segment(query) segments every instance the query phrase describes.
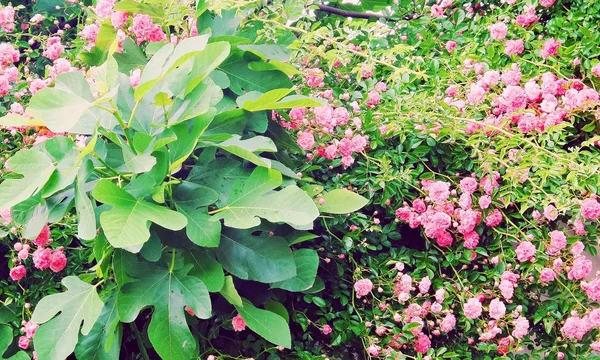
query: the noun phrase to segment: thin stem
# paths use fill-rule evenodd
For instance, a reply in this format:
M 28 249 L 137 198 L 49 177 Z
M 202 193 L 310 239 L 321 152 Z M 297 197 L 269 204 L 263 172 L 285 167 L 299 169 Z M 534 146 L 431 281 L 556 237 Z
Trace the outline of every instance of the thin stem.
M 135 114 L 140 103 L 140 101 L 136 101 L 136 102 L 133 109 L 132 110 L 131 114 L 126 127 L 129 128 L 131 127 L 133 120 Z
M 174 247 L 172 250 L 172 260 L 170 265 L 169 272 L 172 273 L 174 268 L 175 264 L 176 251 Z
M 228 209 L 228 207 L 223 207 L 225 208 L 222 208 L 214 210 L 208 212 L 208 215 L 212 215 Z
M 122 128 L 128 143 L 130 147 L 134 154 L 138 154 L 137 153 L 133 145 L 133 141 L 130 135 L 126 125 L 123 119 L 119 113 L 116 106 L 112 100 L 108 103 L 110 103 L 113 109 L 113 114 L 119 123 Z
M 114 174 L 112 175 L 119 175 L 119 172 L 114 169 L 101 158 L 97 153 L 93 152 L 92 155 L 110 171 Z M 97 168 L 96 170 L 98 170 Z
M 150 360 L 146 349 L 143 343 L 143 340 L 141 335 L 134 322 L 130 323 L 131 330 L 132 328 L 134 334 L 141 354 L 144 360 Z

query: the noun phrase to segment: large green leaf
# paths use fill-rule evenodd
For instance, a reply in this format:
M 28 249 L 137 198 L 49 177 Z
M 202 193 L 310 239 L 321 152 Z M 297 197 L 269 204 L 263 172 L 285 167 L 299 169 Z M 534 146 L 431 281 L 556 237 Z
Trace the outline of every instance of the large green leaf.
M 267 340 L 277 345 L 287 348 L 291 348 L 291 335 L 288 323 L 279 315 L 270 311 L 257 308 L 249 301 L 246 299 L 242 298 L 243 306 L 236 306 L 237 310 L 249 328 Z
M 82 72 L 75 72 L 58 75 L 56 80 L 59 86 L 53 88 L 46 88 L 39 91 L 31 98 L 29 105 L 26 111 L 36 119 L 44 123 L 44 125 L 54 132 L 68 132 L 77 126 L 77 132 L 84 134 L 92 134 L 95 129 L 94 116 L 88 111 L 93 105 L 90 88 Z M 85 124 L 77 124 L 85 117 L 86 119 Z M 60 86 L 64 78 L 65 86 Z
M 298 292 L 310 289 L 314 284 L 318 268 L 319 260 L 318 254 L 313 249 L 302 249 L 294 251 L 294 256 L 296 267 L 296 276 L 286 280 L 272 284 L 272 287 L 284 289 L 289 291 Z
M 245 51 L 248 51 L 264 59 L 281 61 L 286 62 L 290 60 L 290 55 L 291 51 L 284 46 L 277 44 L 249 44 L 247 45 L 239 45 L 238 48 Z
M 85 185 L 88 178 L 93 170 L 93 164 L 88 160 L 81 167 L 78 172 L 74 190 L 75 194 L 75 202 L 78 221 L 78 237 L 84 240 L 93 240 L 96 236 L 97 225 L 95 213 L 93 205 L 87 193 Z
M 121 73 L 127 74 L 134 69 L 140 67 L 144 66 L 147 62 L 147 58 L 142 51 L 131 38 L 128 38 L 123 41 L 123 50 L 121 53 L 117 53 L 113 54 L 114 57 L 118 64 L 118 68 Z
M 287 75 L 279 71 L 254 71 L 249 68 L 249 62 L 240 55 L 236 54 L 231 56 L 220 65 L 218 69 L 224 72 L 230 78 L 230 88 L 235 94 L 240 95 L 252 91 L 258 91 L 264 93 L 273 89 L 290 88 L 292 84 Z
M 267 110 L 275 110 L 309 107 L 316 107 L 323 106 L 325 102 L 318 99 L 300 95 L 286 96 L 293 90 L 289 89 L 275 89 L 263 94 L 257 93 L 255 96 L 257 100 L 247 100 L 241 104 L 242 109 L 253 112 Z
M 158 8 L 158 6 L 146 3 L 143 3 L 132 0 L 121 0 L 115 5 L 114 10 L 119 11 L 136 14 L 145 14 L 150 16 L 153 20 L 157 22 L 161 21 L 164 15 L 164 11 Z
M 136 279 L 124 285 L 118 294 L 117 303 L 118 310 L 121 321 L 129 323 L 135 320 L 142 309 L 152 306 L 154 309 L 148 329 L 149 340 L 161 358 L 165 360 L 175 360 L 196 358 L 198 354 L 197 342 L 190 331 L 187 324 L 184 310 L 185 306 L 190 307 L 198 318 L 206 319 L 211 316 L 211 302 L 206 286 L 196 277 L 188 275 L 191 266 L 185 266 L 178 270 L 170 271 L 164 268 L 148 264 L 140 264 L 130 272 Z
M 188 274 L 200 278 L 210 292 L 219 292 L 223 287 L 225 278 L 222 266 L 214 257 L 214 255 L 210 255 L 206 252 L 198 251 L 189 251 L 184 254 L 187 263 L 193 264 L 193 267 Z
M 236 181 L 247 178 L 248 176 L 242 166 L 242 163 L 236 160 L 222 157 L 203 164 L 198 164 L 192 168 L 187 180 L 188 181 L 205 186 L 212 189 L 218 193 L 219 197 L 216 205 L 220 207 L 225 205 L 230 194 L 232 186 Z
M 343 214 L 350 213 L 359 210 L 368 203 L 369 200 L 351 191 L 344 189 L 336 189 L 322 195 L 326 203 L 318 205 L 319 210 L 324 213 Z
M 296 276 L 296 266 L 294 261 L 294 257 L 287 244 L 286 240 L 280 237 L 263 235 L 259 236 L 252 235 L 250 231 L 237 231 L 229 230 L 223 232 L 217 255 L 220 262 L 227 271 L 241 279 L 258 281 L 265 283 L 270 283 L 285 280 Z
M 35 349 L 40 360 L 64 360 L 73 352 L 78 341 L 78 334 L 81 326 L 81 334 L 86 335 L 90 332 L 101 313 L 104 304 L 97 294 L 95 287 L 82 281 L 73 275 L 63 279 L 62 283 L 68 290 L 62 293 L 46 296 L 37 304 L 31 320 L 41 325 L 37 331 L 34 340 Z
M 42 188 L 47 182 L 54 171 L 55 167 L 50 158 L 46 155 L 38 151 L 23 149 L 16 153 L 13 157 L 8 160 L 8 166 L 16 173 L 23 175 L 22 179 L 6 179 L 0 185 L 0 210 L 10 209 L 15 205 L 29 198 Z
M 12 322 L 18 320 L 21 315 L 20 313 L 20 309 L 17 309 L 17 307 L 15 303 L 6 304 L 2 302 L 0 302 L 0 324 L 3 324 Z
M 28 360 L 30 359 L 26 352 L 22 351 L 19 351 L 14 355 L 8 358 L 1 357 L 7 349 L 11 343 L 13 338 L 13 332 L 11 327 L 7 325 L 0 325 L 0 359 L 13 360 Z
M 171 129 L 177 137 L 177 141 L 173 143 L 169 146 L 169 154 L 170 166 L 169 171 L 172 173 L 179 170 L 184 161 L 189 157 L 194 150 L 201 134 L 206 130 L 213 118 L 216 111 L 213 107 L 211 110 L 189 121 L 180 123 L 172 127 Z
M 277 150 L 271 139 L 261 136 L 257 136 L 247 139 L 243 139 L 238 135 L 225 135 L 226 139 L 220 142 L 212 141 L 210 139 L 202 140 L 202 145 L 206 146 L 208 145 L 217 147 L 251 162 L 256 165 L 260 166 L 269 167 L 270 165 L 267 159 L 259 157 L 256 153 L 267 152 L 276 152 Z
M 104 212 L 100 215 L 100 223 L 109 242 L 116 248 L 123 248 L 137 252 L 150 237 L 149 227 L 150 221 L 170 230 L 180 230 L 187 225 L 187 219 L 182 215 L 166 207 L 160 206 L 134 197 L 108 180 L 100 180 L 93 189 L 92 194 L 96 200 L 113 207 L 112 209 Z
M 83 360 L 118 360 L 121 346 L 122 327 L 119 321 L 118 312 L 116 306 L 116 293 L 114 293 L 106 302 L 98 319 L 88 334 L 81 337 L 75 349 L 75 354 L 78 359 Z
M 168 81 L 163 82 L 169 74 L 176 73 L 177 75 L 172 79 L 170 84 L 176 85 L 178 89 L 185 89 L 188 83 L 182 81 L 186 79 L 188 73 L 192 71 L 193 67 L 193 62 L 187 62 L 194 57 L 202 53 L 208 42 L 208 35 L 203 35 L 185 39 L 175 46 L 168 44 L 162 47 L 151 59 L 146 65 L 142 71 L 140 81 L 140 85 L 135 89 L 134 96 L 136 101 L 140 101 L 144 96 L 154 89 L 153 94 L 167 90 L 169 95 L 178 94 L 179 91 L 169 87 Z M 162 83 L 164 86 L 153 89 Z M 179 84 L 173 84 L 174 81 Z
M 211 221 L 211 217 L 208 213 L 206 208 L 199 208 L 195 209 L 191 208 L 178 208 L 179 212 L 187 218 L 188 223 L 186 227 L 186 233 L 189 239 L 198 246 L 207 247 L 217 247 L 220 241 L 221 225 L 219 222 Z
M 243 306 L 242 300 L 235 287 L 232 276 L 226 276 L 223 287 L 220 291 L 221 295 L 231 304 L 235 306 Z
M 209 11 L 205 11 L 199 18 L 197 22 L 198 29 L 202 34 L 207 29 L 211 29 L 211 35 L 214 37 L 236 35 L 237 29 L 243 18 L 236 15 L 236 10 L 232 9 L 233 10 L 225 10 L 221 11 L 220 16 Z
M 262 217 L 273 223 L 284 222 L 294 225 L 304 225 L 312 223 L 319 215 L 316 205 L 307 194 L 295 185 L 288 186 L 279 191 L 272 191 L 282 184 L 282 174 L 275 170 L 258 166 L 246 180 L 238 181 L 233 185 L 231 194 L 228 200 L 227 205 L 214 215 L 217 219 L 224 219 L 225 225 L 231 227 L 242 229 L 247 229 L 259 225 Z
M 51 158 L 56 165 L 56 170 L 52 175 L 42 190 L 43 197 L 48 197 L 67 187 L 72 185 L 79 169 L 80 163 L 78 160 L 80 153 L 76 148 L 75 144 L 70 138 L 63 136 L 56 136 L 45 141 L 40 149 L 45 151 Z

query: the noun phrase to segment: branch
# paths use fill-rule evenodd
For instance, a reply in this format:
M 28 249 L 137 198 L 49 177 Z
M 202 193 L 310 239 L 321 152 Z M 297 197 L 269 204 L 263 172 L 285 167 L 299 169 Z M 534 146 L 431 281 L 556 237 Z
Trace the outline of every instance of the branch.
M 363 19 L 376 18 L 383 18 L 389 21 L 397 21 L 398 18 L 370 13 L 358 12 L 354 11 L 344 10 L 337 8 L 321 4 L 314 4 L 318 7 L 317 11 L 341 16 L 351 18 L 359 18 Z M 420 17 L 420 15 L 414 14 L 407 14 L 402 17 L 402 19 L 407 20 L 411 20 Z

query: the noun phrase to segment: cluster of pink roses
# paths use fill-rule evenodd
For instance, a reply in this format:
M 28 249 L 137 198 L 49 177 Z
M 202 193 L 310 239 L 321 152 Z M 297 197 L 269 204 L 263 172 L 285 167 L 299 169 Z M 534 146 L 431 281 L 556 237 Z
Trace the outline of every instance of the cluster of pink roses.
M 383 341 L 384 336 L 391 336 L 386 343 L 385 354 L 389 355 L 394 351 L 398 351 L 411 345 L 416 352 L 425 354 L 431 346 L 430 334 L 434 336 L 440 336 L 442 332 L 447 333 L 453 330 L 456 325 L 456 318 L 451 309 L 444 310 L 443 308 L 446 292 L 442 287 L 430 295 L 432 283 L 428 276 L 415 283 L 409 274 L 403 273 L 404 264 L 397 262 L 394 268 L 397 272 L 395 276 L 396 281 L 390 291 L 397 300 L 404 305 L 402 313 L 394 312 L 391 305 L 385 301 L 380 302 L 378 307 L 383 316 L 376 316 L 376 321 L 391 318 L 395 324 L 412 324 L 410 331 L 414 340 L 411 344 L 404 343 L 401 339 L 402 333 L 393 330 L 399 326 L 385 321 L 375 324 L 368 320 L 365 324 L 368 328 L 373 328 L 375 333 L 379 338 L 378 342 Z M 370 279 L 360 279 L 353 286 L 358 297 L 364 296 L 371 292 L 373 285 Z M 366 351 L 372 356 L 379 356 L 382 349 L 378 344 L 372 344 Z M 377 293 L 385 293 L 384 289 L 379 287 Z M 411 293 L 416 291 L 416 295 Z
M 465 61 L 465 68 L 468 72 L 475 70 L 477 81 L 472 83 L 466 88 L 453 85 L 446 89 L 447 96 L 444 100 L 447 104 L 453 106 L 462 112 L 469 105 L 479 109 L 483 103 L 488 101 L 491 108 L 481 123 L 471 122 L 467 123 L 467 133 L 473 133 L 484 129 L 488 135 L 495 133 L 491 128 L 503 128 L 509 130 L 515 129 L 524 133 L 543 132 L 556 125 L 570 119 L 572 115 L 591 109 L 600 103 L 600 96 L 596 90 L 587 86 L 579 79 L 568 80 L 559 78 L 551 72 L 546 72 L 538 78 L 531 79 L 523 84 L 521 72 L 517 64 L 513 64 L 510 68 L 502 71 L 494 70 L 485 70 L 482 64 L 471 61 Z
M 499 187 L 500 174 L 496 172 L 481 178 L 478 183 L 475 177 L 466 177 L 460 181 L 460 197 L 456 189 L 451 189 L 450 183 L 441 181 L 422 180 L 422 188 L 427 195 L 424 199 L 419 198 L 413 201 L 411 207 L 407 204 L 396 210 L 396 217 L 408 223 L 411 228 L 422 227 L 427 237 L 435 239 L 440 246 L 448 246 L 452 244 L 453 238 L 460 234 L 464 240 L 464 248 L 475 249 L 479 243 L 479 234 L 476 229 L 483 219 L 486 226 L 493 227 L 499 225 L 502 220 L 502 213 L 496 208 L 492 207 L 492 196 L 494 189 Z M 473 208 L 475 199 L 479 209 Z
M 362 111 L 361 106 L 357 101 L 353 101 L 349 104 L 350 110 L 341 102 L 350 100 L 350 96 L 347 92 L 341 95 L 336 100 L 332 90 L 319 90 L 326 85 L 324 81 L 325 76 L 323 70 L 316 68 L 308 68 L 304 83 L 310 88 L 314 89 L 316 95 L 330 101 L 327 105 L 310 109 L 300 108 L 292 109 L 285 120 L 281 115 L 274 113 L 274 119 L 279 121 L 282 126 L 289 129 L 297 130 L 297 143 L 300 148 L 312 152 L 307 153 L 307 159 L 312 160 L 316 155 L 333 161 L 339 156 L 344 170 L 354 163 L 354 154 L 364 151 L 368 146 L 368 137 L 361 134 L 362 128 L 362 119 L 356 115 L 351 119 L 353 114 L 357 115 Z M 381 94 L 387 90 L 386 83 L 378 82 L 374 84 L 374 89 L 368 92 L 363 105 L 369 109 L 373 108 L 381 102 Z M 373 77 L 373 67 L 369 65 L 363 65 L 360 70 L 361 78 L 366 79 Z M 341 62 L 336 62 L 333 68 L 341 66 Z
M 40 270 L 49 269 L 54 272 L 60 272 L 66 267 L 67 261 L 63 247 L 59 247 L 55 249 L 46 246 L 52 243 L 52 239 L 50 239 L 50 230 L 47 224 L 45 225 L 38 236 L 31 242 L 38 248 L 30 255 L 31 245 L 18 242 L 14 245 L 14 249 L 17 253 L 17 257 L 12 261 L 15 265 L 10 271 L 9 275 L 13 281 L 18 281 L 24 278 L 27 271 L 24 262 L 31 256 L 34 267 Z
M 0 27 L 4 32 L 8 33 L 12 32 L 15 28 L 15 9 L 11 6 L 5 6 L 0 8 Z
M 19 71 L 13 64 L 19 60 L 20 56 L 19 51 L 14 48 L 12 44 L 8 43 L 0 43 L 0 96 L 6 96 L 12 88 L 12 84 L 16 82 L 19 76 Z
M 21 330 L 24 335 L 18 338 L 18 345 L 21 349 L 25 350 L 29 348 L 30 343 L 34 336 L 39 326 L 38 324 L 32 321 L 23 321 Z M 33 359 L 38 359 L 34 350 Z

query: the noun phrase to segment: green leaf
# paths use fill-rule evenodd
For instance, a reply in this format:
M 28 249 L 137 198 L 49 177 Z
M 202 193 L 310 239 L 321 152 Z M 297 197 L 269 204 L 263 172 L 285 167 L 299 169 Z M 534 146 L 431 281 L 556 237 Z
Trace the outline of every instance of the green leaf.
M 271 167 L 267 160 L 262 158 L 254 153 L 269 152 L 276 152 L 277 150 L 271 139 L 261 136 L 257 136 L 247 139 L 242 140 L 240 136 L 236 135 L 226 135 L 227 137 L 225 141 L 218 142 L 199 139 L 202 141 L 202 145 L 207 146 L 215 146 L 232 154 L 249 161 L 256 165 L 266 167 Z
M 289 327 L 284 318 L 277 314 L 270 311 L 256 308 L 251 302 L 246 299 L 242 299 L 243 306 L 235 306 L 238 312 L 244 320 L 247 326 L 252 330 L 268 341 L 280 346 L 287 348 L 291 348 L 291 336 Z
M 177 124 L 171 128 L 177 137 L 177 141 L 173 143 L 169 146 L 169 158 L 171 164 L 169 170 L 172 173 L 181 168 L 182 163 L 189 157 L 194 150 L 201 134 L 206 130 L 213 118 L 216 111 L 214 108 L 212 110 L 190 121 Z
M 77 126 L 78 133 L 85 134 L 93 134 L 96 125 L 92 123 L 83 125 L 78 123 L 93 105 L 85 95 L 90 91 L 87 84 L 87 91 L 76 94 L 59 88 L 45 88 L 37 92 L 31 99 L 26 112 L 37 120 L 42 122 L 45 126 L 54 132 L 68 132 Z M 62 74 L 57 77 L 57 83 L 63 76 L 74 77 L 68 74 Z M 82 78 L 84 76 L 80 73 Z
M 239 295 L 235 287 L 232 276 L 226 276 L 225 278 L 224 285 L 220 291 L 221 295 L 231 304 L 235 306 L 243 306 L 242 299 Z
M 78 237 L 84 240 L 93 240 L 96 236 L 97 225 L 95 213 L 93 205 L 89 197 L 88 197 L 85 184 L 93 169 L 93 164 L 88 159 L 80 169 L 77 175 L 77 180 L 75 184 L 75 205 L 78 221 Z
M 293 252 L 296 266 L 296 276 L 280 282 L 273 283 L 271 286 L 274 288 L 279 288 L 294 292 L 298 292 L 310 289 L 314 284 L 319 262 L 318 254 L 313 249 L 300 249 Z
M 187 94 L 184 98 L 176 97 L 172 105 L 169 110 L 168 116 L 168 126 L 170 126 L 201 116 L 211 121 L 217 111 L 214 107 L 223 98 L 223 93 L 221 89 L 213 83 L 211 79 L 208 79 L 196 86 L 189 94 Z M 208 120 L 207 125 L 211 122 Z
M 220 241 L 221 227 L 221 223 L 217 221 L 211 221 L 211 216 L 208 215 L 207 205 L 211 204 L 218 200 L 219 194 L 215 191 L 207 187 L 188 182 L 184 182 L 177 186 L 174 192 L 174 197 L 178 211 L 186 217 L 188 221 L 186 228 L 186 234 L 191 241 L 200 246 L 207 247 L 217 247 Z
M 235 94 L 240 95 L 252 91 L 257 91 L 265 93 L 273 89 L 291 88 L 292 84 L 288 77 L 285 73 L 278 71 L 254 71 L 249 68 L 249 62 L 239 55 L 232 55 L 217 68 L 224 72 L 230 78 L 230 88 Z
M 101 313 L 104 304 L 99 297 L 95 287 L 82 281 L 73 275 L 63 279 L 62 283 L 68 290 L 62 293 L 46 296 L 37 304 L 31 320 L 42 325 L 38 328 L 34 341 L 34 345 L 39 358 L 44 360 L 49 359 L 61 360 L 67 358 L 73 351 L 78 341 L 78 334 L 81 326 L 81 334 L 86 335 L 90 332 Z
M 135 198 L 112 182 L 108 180 L 100 180 L 93 189 L 92 194 L 97 201 L 113 206 L 111 210 L 103 212 L 100 216 L 100 223 L 109 242 L 116 248 L 124 248 L 133 252 L 138 252 L 150 236 L 149 223 L 152 222 L 171 230 L 180 230 L 188 224 L 185 216 L 165 207 Z
M 368 203 L 368 199 L 365 198 L 351 191 L 344 189 L 336 189 L 324 194 L 322 198 L 325 200 L 325 204 L 318 206 L 320 212 L 336 214 L 342 214 L 351 213 L 360 209 Z
M 289 89 L 276 89 L 260 95 L 256 100 L 248 100 L 242 103 L 242 109 L 253 112 L 257 111 L 287 109 L 307 107 L 319 107 L 324 105 L 323 101 L 318 99 L 300 95 L 286 96 L 293 90 Z
M 290 60 L 290 51 L 284 46 L 276 44 L 251 44 L 247 45 L 239 45 L 238 48 L 245 51 L 248 51 L 264 59 L 281 61 L 286 62 Z
M 178 208 L 178 211 L 186 217 L 188 222 L 186 228 L 186 234 L 190 240 L 198 246 L 207 247 L 216 247 L 220 244 L 221 224 L 217 221 L 211 221 L 211 217 L 208 213 L 206 208 L 200 208 L 196 209 L 188 208 Z
M 122 327 L 120 323 L 116 303 L 116 293 L 114 293 L 106 302 L 98 319 L 88 334 L 80 338 L 79 342 L 75 349 L 75 354 L 78 359 L 83 360 L 97 359 L 100 360 L 111 360 L 118 359 L 120 353 L 122 333 Z
M 133 0 L 121 0 L 114 6 L 113 10 L 136 14 L 145 14 L 150 16 L 154 20 L 152 21 L 160 22 L 165 13 L 157 8 L 159 7 L 154 6 L 150 4 L 138 2 Z
M 4 324 L 12 322 L 18 320 L 21 315 L 19 309 L 18 311 L 15 303 L 6 304 L 2 302 L 0 302 L 0 324 Z M 3 353 L 1 352 L 0 352 L 1 355 Z
M 0 210 L 10 209 L 15 205 L 29 198 L 40 190 L 46 183 L 56 168 L 48 156 L 38 151 L 23 149 L 16 153 L 13 157 L 8 160 L 8 166 L 16 173 L 23 175 L 22 179 L 6 179 L 0 185 Z
M 281 303 L 272 299 L 269 299 L 265 305 L 265 309 L 275 313 L 279 315 L 286 320 L 286 321 L 289 325 L 289 314 L 285 306 Z
M 26 239 L 35 240 L 39 234 L 44 226 L 48 223 L 49 210 L 46 204 L 37 204 L 31 213 L 31 217 L 25 226 L 22 232 L 22 236 Z
M 238 27 L 242 20 L 242 17 L 236 16 L 236 10 L 223 10 L 220 15 L 213 14 L 212 12 L 206 11 L 200 16 L 197 22 L 198 29 L 201 33 L 206 29 L 210 28 L 212 37 L 235 35 Z
M 245 280 L 252 280 L 265 283 L 270 283 L 285 280 L 296 276 L 296 266 L 294 261 L 294 257 L 284 238 L 273 236 L 257 236 L 253 235 L 248 231 L 234 231 L 228 230 L 223 231 L 220 244 L 217 253 L 218 259 L 224 268 L 229 272 L 239 278 Z
M 44 123 L 42 121 L 16 114 L 8 114 L 0 118 L 0 126 L 5 127 L 30 126 L 44 126 Z
M 242 229 L 246 229 L 257 226 L 261 223 L 260 217 L 273 223 L 282 222 L 298 226 L 309 224 L 317 218 L 319 213 L 315 204 L 307 194 L 295 185 L 288 186 L 279 191 L 272 191 L 282 185 L 282 174 L 275 170 L 258 166 L 247 179 L 238 181 L 233 185 L 231 194 L 225 207 L 221 211 L 214 215 L 217 219 L 224 219 L 225 225 L 231 227 Z
M 208 36 L 203 35 L 185 39 L 175 46 L 168 44 L 162 47 L 149 61 L 142 71 L 139 85 L 134 92 L 135 101 L 140 101 L 147 94 L 154 89 L 153 94 L 166 89 L 155 88 L 159 83 L 166 79 L 167 75 L 174 73 L 176 74 L 169 85 L 174 85 L 185 90 L 188 82 L 184 82 L 177 76 L 186 77 L 193 67 L 193 62 L 187 62 L 195 56 L 203 53 L 208 41 Z M 179 93 L 178 90 L 169 89 L 170 95 Z M 172 82 L 176 80 L 177 85 Z
M 188 305 L 199 318 L 206 319 L 211 316 L 211 306 L 210 297 L 206 287 L 201 280 L 193 276 L 188 275 L 191 265 L 174 271 L 148 264 L 141 264 L 129 269 L 135 280 L 124 285 L 118 294 L 117 303 L 118 310 L 121 321 L 129 323 L 135 320 L 142 309 L 150 306 L 154 308 L 148 330 L 149 340 L 160 357 L 165 360 L 175 360 L 196 358 L 198 354 L 197 342 L 187 325 L 184 308 Z
M 123 50 L 121 53 L 117 53 L 113 54 L 114 57 L 118 64 L 118 68 L 121 73 L 127 74 L 134 69 L 142 67 L 147 63 L 146 57 L 142 51 L 131 38 L 128 38 L 123 41 Z
M 72 185 L 77 175 L 80 164 L 78 160 L 80 153 L 76 148 L 75 144 L 70 138 L 63 136 L 56 136 L 46 140 L 41 148 L 48 154 L 56 165 L 56 170 L 52 175 L 42 190 L 42 197 L 48 197 Z
M 208 253 L 199 251 L 189 251 L 184 254 L 187 263 L 193 264 L 194 267 L 190 270 L 189 274 L 199 278 L 206 286 L 209 292 L 219 292 L 223 287 L 225 279 L 223 269 L 220 263 L 214 259 L 214 255 L 209 255 Z
M 19 351 L 14 355 L 9 358 L 2 357 L 2 354 L 4 354 L 11 343 L 13 338 L 13 332 L 11 327 L 7 325 L 0 325 L 0 359 L 13 360 L 28 360 L 30 359 L 26 352 L 22 351 Z

